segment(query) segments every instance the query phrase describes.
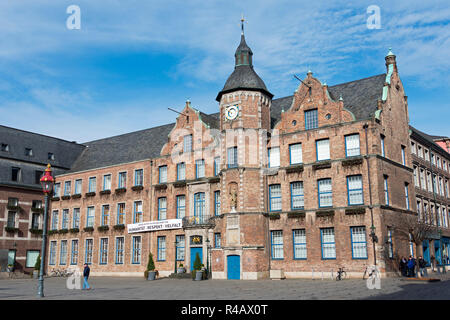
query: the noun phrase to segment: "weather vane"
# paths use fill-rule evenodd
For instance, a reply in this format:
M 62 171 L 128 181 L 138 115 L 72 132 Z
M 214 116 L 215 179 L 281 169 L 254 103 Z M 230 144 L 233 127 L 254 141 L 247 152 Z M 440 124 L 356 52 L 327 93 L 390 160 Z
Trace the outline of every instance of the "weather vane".
M 241 34 L 244 35 L 244 22 L 246 22 L 246 19 L 245 21 L 244 16 L 242 12 L 241 19 Z

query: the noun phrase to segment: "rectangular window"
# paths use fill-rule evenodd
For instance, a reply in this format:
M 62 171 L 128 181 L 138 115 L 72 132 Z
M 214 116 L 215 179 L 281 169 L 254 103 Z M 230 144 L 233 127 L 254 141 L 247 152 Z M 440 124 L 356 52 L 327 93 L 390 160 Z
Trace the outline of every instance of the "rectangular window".
M 351 234 L 352 254 L 352 258 L 355 259 L 368 259 L 367 250 L 366 231 L 364 226 L 359 226 L 361 227 L 352 227 L 350 228 Z
M 227 149 L 228 159 L 228 168 L 234 168 L 238 167 L 238 151 L 237 147 L 231 147 Z
M 85 246 L 85 263 L 89 265 L 90 264 L 92 264 L 93 250 L 93 239 L 86 239 Z
M 20 182 L 21 180 L 21 169 L 17 167 L 12 167 L 11 176 L 11 180 L 15 182 Z
M 181 219 L 185 217 L 186 204 L 185 199 L 185 195 L 180 195 L 176 197 L 177 211 L 177 219 Z
M 57 241 L 51 241 L 50 244 L 49 265 L 55 265 L 56 263 L 56 251 Z
M 118 203 L 117 206 L 117 225 L 120 225 L 125 224 L 125 203 Z
M 414 165 L 413 167 L 414 181 L 416 187 L 420 187 L 419 182 L 418 171 L 418 167 Z
M 214 236 L 215 241 L 214 243 L 214 247 L 217 248 L 221 248 L 221 234 L 219 233 L 215 233 Z
M 40 253 L 40 251 L 38 250 L 28 250 L 26 256 L 26 268 L 34 268 L 38 257 Z
M 388 243 L 388 257 L 391 259 L 393 259 L 394 255 L 393 244 L 393 238 L 392 236 L 393 232 L 391 228 L 388 228 L 387 232 L 388 234 L 387 245 Z
M 179 181 L 184 180 L 186 179 L 186 175 L 185 164 L 184 162 L 182 163 L 177 164 L 177 180 Z
M 108 258 L 108 238 L 101 238 L 100 241 L 100 255 L 99 264 L 101 265 L 103 265 L 107 264 Z
M 116 243 L 115 260 L 115 264 L 123 264 L 124 262 L 124 237 L 120 237 L 116 238 Z
M 132 241 L 132 264 L 140 264 L 141 262 L 141 236 L 133 236 Z
M 157 238 L 157 261 L 165 261 L 166 259 L 166 237 L 164 236 L 160 236 L 158 237 Z
M 381 145 L 381 156 L 385 157 L 386 156 L 385 153 L 385 137 L 382 135 L 380 135 Z
M 199 159 L 201 160 L 196 160 L 196 178 L 201 178 L 205 176 L 205 163 L 203 159 Z
M 281 187 L 280 183 L 275 185 L 270 185 L 269 188 L 269 207 L 270 211 L 281 211 L 282 209 L 281 191 Z
M 271 237 L 272 259 L 275 260 L 279 260 L 283 259 L 283 240 L 282 231 L 278 230 L 279 231 L 271 231 Z
M 167 183 L 167 166 L 160 166 L 159 169 L 159 183 Z
M 4 143 L 2 143 L 1 146 L 1 151 L 8 152 L 9 152 L 9 145 Z
M 94 226 L 95 212 L 95 207 L 88 207 L 87 210 L 87 216 L 86 223 L 86 227 L 92 227 Z
M 15 228 L 15 222 L 16 212 L 12 211 L 8 211 L 7 227 L 11 228 Z M 52 227 L 53 225 L 53 220 L 52 222 Z
M 214 160 L 214 176 L 217 176 L 219 174 L 220 170 L 220 157 L 215 157 Z
M 53 190 L 54 194 L 54 197 L 59 197 L 60 195 L 60 183 L 55 183 L 54 186 Z
M 126 180 L 127 172 L 120 172 L 118 178 L 118 188 L 126 188 Z
M 72 240 L 71 249 L 71 265 L 77 265 L 78 261 L 78 240 Z
M 331 207 L 332 205 L 332 183 L 330 178 L 328 178 L 324 179 L 318 180 L 318 184 L 319 202 L 319 207 Z
M 420 158 L 424 158 L 423 151 L 422 147 L 420 146 L 418 146 L 418 155 Z
M 64 194 L 65 196 L 69 196 L 71 193 L 71 181 L 66 181 L 64 184 Z
M 75 181 L 75 187 L 74 194 L 81 194 L 82 188 L 82 179 L 78 179 L 76 180 Z
M 60 265 L 66 265 L 67 261 L 67 240 L 61 240 L 60 249 Z
M 54 230 L 58 229 L 58 210 L 54 210 L 52 214 L 52 222 L 51 227 L 52 225 L 51 229 Z
M 406 154 L 405 150 L 406 148 L 405 146 L 401 146 L 401 151 L 402 163 L 405 167 L 406 165 Z
M 321 243 L 322 255 L 322 259 L 336 259 L 336 252 L 335 241 L 334 228 L 322 228 L 324 229 L 320 229 L 321 233 Z
M 90 177 L 89 180 L 89 185 L 88 192 L 95 192 L 96 190 L 96 177 Z
M 359 134 L 353 134 L 351 135 L 345 136 L 346 157 L 357 156 L 361 155 L 360 154 L 360 141 Z
M 39 224 L 40 218 L 39 219 L 40 215 L 39 213 L 33 213 L 32 216 L 32 224 L 31 228 L 34 229 L 39 229 L 39 228 L 40 222 Z
M 50 153 L 49 151 L 48 156 L 48 160 L 55 160 L 55 158 L 54 153 Z
M 75 208 L 73 209 L 72 224 L 72 228 L 77 229 L 75 228 L 79 228 L 80 218 L 80 208 Z
M 134 208 L 133 223 L 139 223 L 143 222 L 143 210 L 142 205 L 143 205 L 142 201 L 135 201 L 134 204 Z
M 306 233 L 305 229 L 301 229 L 297 230 L 293 230 L 293 241 L 294 259 L 303 259 L 303 260 L 307 259 L 306 235 Z
M 351 205 L 360 205 L 364 203 L 363 196 L 363 190 L 362 177 L 361 175 L 358 175 L 354 176 L 349 176 L 347 177 L 348 197 L 348 204 Z
M 411 141 L 411 150 L 412 154 L 416 154 L 416 147 L 415 143 Z
M 303 182 L 292 182 L 291 185 L 291 210 L 296 210 L 303 209 L 304 207 L 304 195 Z
M 318 127 L 318 110 L 316 109 L 312 110 L 309 110 L 305 111 L 305 130 L 313 129 Z
M 43 175 L 43 171 L 35 171 L 35 184 L 40 184 L 40 180 Z
M 134 185 L 137 186 L 143 186 L 143 169 L 136 169 L 135 172 L 135 178 Z
M 30 148 L 25 148 L 25 155 L 28 156 L 33 156 L 33 150 Z
M 302 144 L 300 143 L 296 143 L 298 144 L 293 144 L 289 145 L 290 160 L 290 164 L 293 165 L 294 164 L 298 164 L 302 163 Z
M 184 261 L 185 259 L 185 236 L 183 235 L 176 235 L 176 260 L 179 261 Z
M 427 149 L 425 149 L 424 152 L 425 156 L 425 160 L 429 161 L 429 154 Z
M 108 174 L 103 176 L 103 189 L 104 191 L 109 190 L 111 190 L 111 174 Z
M 69 219 L 69 209 L 63 209 L 62 212 L 62 222 L 61 229 L 68 229 Z
M 268 166 L 269 168 L 278 167 L 280 166 L 280 151 L 279 147 L 273 147 L 268 149 L 268 157 L 269 161 Z
M 220 215 L 220 191 L 215 191 L 214 194 L 214 213 L 216 216 Z
M 421 206 L 421 202 L 418 198 L 416 201 L 416 205 L 418 216 L 418 221 L 423 221 L 422 212 Z
M 427 188 L 425 181 L 425 174 L 423 169 L 420 169 L 420 178 L 421 188 L 424 190 L 426 190 L 426 186 Z
M 183 141 L 184 152 L 191 152 L 192 150 L 192 135 L 185 135 Z
M 167 218 L 167 202 L 166 197 L 160 197 L 162 198 L 158 198 L 158 220 L 166 220 Z
M 439 177 L 439 187 L 440 195 L 443 196 L 444 196 L 444 188 L 443 181 L 442 177 Z
M 101 225 L 104 226 L 108 225 L 109 221 L 110 206 L 108 205 L 103 205 L 102 208 L 102 214 Z
M 325 160 L 329 160 L 330 158 L 330 152 L 329 143 L 329 139 L 324 139 L 320 140 L 316 140 L 316 149 L 317 161 Z
M 388 176 L 385 175 L 384 178 L 384 188 L 385 204 L 388 205 L 389 205 L 389 198 L 388 181 Z

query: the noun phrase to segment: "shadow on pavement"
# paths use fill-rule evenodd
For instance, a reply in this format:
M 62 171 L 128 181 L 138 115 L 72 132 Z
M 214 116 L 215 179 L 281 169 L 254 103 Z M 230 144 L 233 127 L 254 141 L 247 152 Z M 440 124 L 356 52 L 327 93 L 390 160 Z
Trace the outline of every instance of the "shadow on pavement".
M 403 285 L 400 286 L 401 290 L 397 292 L 389 294 L 384 294 L 376 295 L 371 297 L 363 298 L 362 300 L 450 300 L 450 281 L 430 282 L 425 282 L 421 283 L 405 281 Z

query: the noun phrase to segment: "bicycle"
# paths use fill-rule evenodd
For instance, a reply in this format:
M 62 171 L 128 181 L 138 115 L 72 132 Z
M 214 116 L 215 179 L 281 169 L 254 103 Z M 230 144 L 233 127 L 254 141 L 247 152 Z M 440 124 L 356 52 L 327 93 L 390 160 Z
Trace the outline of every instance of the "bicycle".
M 340 267 L 337 272 L 336 281 L 342 280 L 346 278 L 347 276 L 346 272 L 345 272 L 343 267 Z

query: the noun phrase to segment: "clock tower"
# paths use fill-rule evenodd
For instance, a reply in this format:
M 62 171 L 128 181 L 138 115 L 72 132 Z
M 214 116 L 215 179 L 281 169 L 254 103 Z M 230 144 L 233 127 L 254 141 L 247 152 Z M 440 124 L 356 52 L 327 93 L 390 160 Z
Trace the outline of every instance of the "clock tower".
M 218 231 L 222 234 L 222 253 L 216 252 L 215 261 L 223 261 L 223 275 L 229 279 L 258 279 L 268 277 L 269 273 L 270 241 L 268 227 L 266 179 L 264 168 L 267 167 L 267 134 L 271 128 L 270 109 L 273 95 L 268 91 L 263 81 L 257 74 L 253 68 L 253 52 L 247 44 L 244 36 L 242 19 L 242 31 L 240 43 L 235 52 L 235 67 L 216 99 L 219 103 L 220 113 L 220 128 L 222 136 L 221 145 L 221 202 L 222 222 Z

